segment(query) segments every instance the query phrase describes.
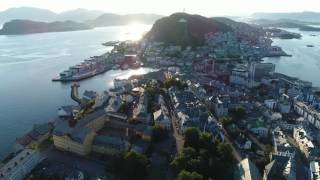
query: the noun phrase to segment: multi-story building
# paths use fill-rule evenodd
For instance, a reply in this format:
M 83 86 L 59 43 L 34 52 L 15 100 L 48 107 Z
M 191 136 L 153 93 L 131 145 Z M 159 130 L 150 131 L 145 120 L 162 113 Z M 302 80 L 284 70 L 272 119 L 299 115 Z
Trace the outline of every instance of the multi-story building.
M 271 63 L 261 63 L 254 62 L 249 65 L 250 82 L 250 87 L 255 87 L 259 85 L 263 78 L 263 77 L 272 75 L 275 71 L 275 65 Z
M 295 154 L 295 148 L 289 144 L 289 143 L 286 136 L 281 130 L 278 126 L 277 128 L 276 127 L 272 132 L 272 138 L 273 142 L 274 152 L 273 154 L 279 156 L 291 157 L 294 158 Z
M 24 149 L 6 163 L 0 168 L 0 180 L 20 180 L 24 179 L 26 175 L 30 173 L 37 164 L 41 162 L 40 152 L 36 150 L 28 149 Z
M 320 180 L 320 169 L 319 162 L 313 161 L 311 163 L 310 161 L 309 174 L 308 179 L 311 180 Z
M 233 84 L 234 84 L 247 87 L 249 84 L 249 72 L 246 67 L 236 67 L 238 68 L 234 68 L 231 73 L 230 79 L 230 83 Z
M 58 121 L 53 132 L 53 138 L 54 144 L 56 148 L 65 151 L 69 151 L 81 155 L 86 155 L 91 152 L 92 143 L 97 131 L 103 128 L 106 118 L 106 114 L 105 110 L 101 109 L 94 112 L 77 121 L 73 120 L 58 120 Z
M 318 129 L 320 129 L 320 113 L 314 109 L 310 107 L 304 103 L 299 101 L 296 101 L 294 104 L 294 108 L 295 112 L 301 116 L 302 116 L 311 124 Z
M 317 155 L 317 149 L 314 144 L 313 141 L 313 137 L 307 132 L 305 128 L 301 127 L 297 127 L 299 128 L 294 128 L 293 133 L 293 137 L 294 139 L 298 145 L 301 152 L 310 160 L 315 160 L 320 158 Z
M 251 162 L 247 157 L 246 159 L 244 159 L 237 165 L 236 170 L 234 174 L 234 180 L 259 180 L 261 179 L 259 171 L 255 165 L 255 164 Z
M 271 162 L 265 166 L 263 178 L 261 179 L 266 180 L 296 180 L 296 163 L 294 158 L 292 157 L 282 156 L 272 155 L 271 160 Z

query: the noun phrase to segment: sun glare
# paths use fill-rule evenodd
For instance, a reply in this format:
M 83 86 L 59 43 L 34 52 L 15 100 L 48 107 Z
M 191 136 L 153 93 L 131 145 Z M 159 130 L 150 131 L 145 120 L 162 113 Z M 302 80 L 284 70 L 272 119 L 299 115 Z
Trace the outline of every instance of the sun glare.
M 143 36 L 151 27 L 150 25 L 143 24 L 139 22 L 132 22 L 124 28 L 123 37 L 120 39 L 125 40 L 140 40 Z

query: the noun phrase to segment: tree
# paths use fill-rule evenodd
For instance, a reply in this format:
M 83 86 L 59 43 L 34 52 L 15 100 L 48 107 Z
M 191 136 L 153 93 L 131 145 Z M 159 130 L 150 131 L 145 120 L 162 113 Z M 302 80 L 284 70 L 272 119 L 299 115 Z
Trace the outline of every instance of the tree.
M 168 134 L 167 130 L 162 127 L 158 125 L 155 125 L 152 129 L 152 134 L 151 138 L 152 142 L 160 142 L 164 140 L 168 135 Z
M 120 107 L 119 112 L 127 114 L 129 111 L 129 107 L 127 103 L 122 103 Z
M 196 172 L 192 172 L 192 173 L 188 171 L 184 170 L 182 170 L 179 174 L 177 178 L 177 180 L 203 180 L 203 176 L 199 174 Z
M 182 89 L 186 88 L 187 86 L 187 84 L 183 81 L 179 79 L 173 78 L 171 78 L 166 80 L 165 79 L 164 86 L 167 90 L 168 89 L 173 86 L 174 86 L 181 90 Z
M 199 146 L 204 149 L 211 151 L 213 147 L 213 137 L 211 133 L 206 132 L 202 132 L 200 135 L 199 140 L 199 144 L 200 142 Z
M 233 124 L 231 123 L 235 123 L 234 122 L 233 118 L 227 117 L 222 117 L 220 120 L 220 121 L 224 127 L 228 127 L 226 126 Z
M 136 118 L 129 118 L 128 121 L 129 124 L 138 124 L 142 122 L 138 119 Z
M 149 163 L 149 162 L 146 156 L 132 151 L 122 154 L 113 157 L 112 166 L 113 171 L 115 174 L 123 179 L 128 180 L 141 180 L 146 179 L 147 175 L 147 170 Z
M 186 129 L 185 133 L 184 134 L 185 138 L 184 147 L 192 147 L 196 149 L 198 148 L 199 144 L 200 133 L 198 128 L 195 128 L 194 127 Z
M 184 169 L 191 169 L 187 167 L 190 165 L 188 164 L 190 160 L 191 160 L 197 157 L 197 153 L 195 149 L 191 147 L 186 147 L 188 148 L 184 148 L 181 153 L 177 154 L 174 160 L 170 164 L 173 169 L 177 171 L 175 172 L 179 172 Z
M 236 120 L 241 120 L 245 118 L 246 116 L 246 112 L 244 108 L 242 107 L 238 107 L 236 108 L 232 111 L 233 119 Z
M 232 178 L 232 168 L 234 161 L 232 153 L 232 149 L 230 145 L 225 143 L 220 142 L 214 139 L 212 134 L 207 132 L 200 132 L 198 128 L 188 128 L 185 132 L 185 143 L 184 148 L 181 153 L 178 153 L 170 165 L 175 171 L 178 175 L 177 178 L 189 178 L 189 176 L 186 176 L 186 172 L 182 173 L 183 169 L 184 170 L 190 173 L 195 172 L 202 176 L 203 179 L 228 179 Z

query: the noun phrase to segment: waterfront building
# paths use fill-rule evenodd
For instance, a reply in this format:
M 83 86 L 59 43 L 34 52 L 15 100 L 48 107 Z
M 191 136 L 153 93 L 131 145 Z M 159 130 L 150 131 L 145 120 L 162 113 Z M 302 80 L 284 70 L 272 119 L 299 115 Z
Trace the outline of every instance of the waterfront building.
M 275 71 L 275 65 L 271 63 L 264 63 L 252 62 L 249 67 L 250 81 L 250 87 L 255 87 L 259 85 L 262 81 L 263 77 L 269 76 L 273 74 Z
M 33 170 L 35 166 L 41 162 L 40 152 L 36 150 L 28 149 L 24 149 L 16 154 L 16 155 L 2 166 L 1 165 L 0 172 L 0 180 L 22 180 Z

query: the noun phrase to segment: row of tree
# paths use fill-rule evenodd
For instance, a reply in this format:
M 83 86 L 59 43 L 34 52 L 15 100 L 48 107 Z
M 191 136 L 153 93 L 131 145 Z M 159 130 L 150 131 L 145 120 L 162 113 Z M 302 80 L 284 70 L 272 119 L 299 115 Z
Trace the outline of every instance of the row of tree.
M 213 137 L 211 133 L 205 132 L 200 132 L 198 128 L 190 128 L 185 131 L 185 141 L 184 148 L 180 154 L 179 152 L 171 163 L 171 166 L 177 174 L 177 179 L 182 180 L 188 180 L 215 179 L 232 179 L 232 174 L 234 161 L 231 147 L 227 144 L 222 142 L 216 141 Z

